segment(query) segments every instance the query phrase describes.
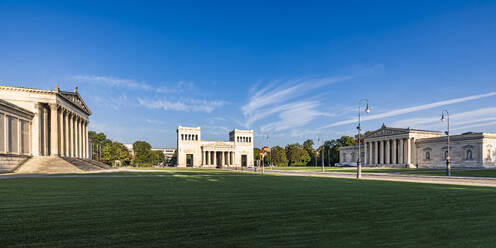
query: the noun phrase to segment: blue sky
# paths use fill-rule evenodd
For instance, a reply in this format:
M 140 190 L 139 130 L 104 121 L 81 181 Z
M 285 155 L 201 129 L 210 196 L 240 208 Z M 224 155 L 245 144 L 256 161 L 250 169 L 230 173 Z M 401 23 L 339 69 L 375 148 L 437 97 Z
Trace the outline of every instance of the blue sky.
M 255 129 L 255 145 L 263 144 L 262 134 L 270 134 L 270 145 L 298 142 L 319 137 L 328 139 L 355 134 L 357 105 L 361 98 L 369 98 L 372 111 L 366 115 L 362 126 L 364 130 L 378 129 L 384 122 L 388 126 L 443 130 L 444 124 L 439 121 L 441 110 L 448 109 L 452 115 L 453 134 L 471 131 L 496 132 L 496 1 L 343 1 L 339 2 L 297 1 L 229 1 L 127 2 L 83 1 L 47 1 L 33 2 L 0 0 L 0 80 L 2 84 L 41 88 L 54 88 L 56 83 L 64 90 L 72 90 L 75 85 L 92 111 L 90 129 L 104 132 L 113 139 L 125 143 L 146 140 L 156 147 L 176 147 L 176 126 L 202 126 L 203 138 L 226 140 L 230 129 Z

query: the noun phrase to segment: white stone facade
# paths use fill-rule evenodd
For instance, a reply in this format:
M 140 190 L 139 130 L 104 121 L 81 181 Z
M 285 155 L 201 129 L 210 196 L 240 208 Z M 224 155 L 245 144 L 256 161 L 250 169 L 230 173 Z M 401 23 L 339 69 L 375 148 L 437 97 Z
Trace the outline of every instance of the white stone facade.
M 29 146 L 21 151 L 24 154 L 32 156 L 59 156 L 81 158 L 89 158 L 88 133 L 89 116 L 91 112 L 82 99 L 75 88 L 74 92 L 61 91 L 57 86 L 55 90 L 45 90 L 19 87 L 5 86 L 0 86 L 0 99 L 33 114 L 31 119 L 22 119 L 28 123 L 27 129 L 28 135 Z
M 235 129 L 229 133 L 229 141 L 203 141 L 201 138 L 201 127 L 185 127 L 179 126 L 177 130 L 177 166 L 180 167 L 239 167 L 253 167 L 253 130 L 241 130 Z
M 447 146 L 447 136 L 442 136 L 442 132 L 411 129 L 392 128 L 384 126 L 375 131 L 365 133 L 361 147 L 363 166 L 384 167 L 400 167 L 437 168 L 446 166 Z M 450 138 L 450 145 L 451 163 L 453 167 L 471 167 L 476 168 L 489 167 L 496 167 L 496 134 L 488 133 L 467 133 L 459 135 L 452 135 Z M 356 161 L 358 150 L 358 146 L 340 148 L 340 164 L 345 165 L 356 165 Z

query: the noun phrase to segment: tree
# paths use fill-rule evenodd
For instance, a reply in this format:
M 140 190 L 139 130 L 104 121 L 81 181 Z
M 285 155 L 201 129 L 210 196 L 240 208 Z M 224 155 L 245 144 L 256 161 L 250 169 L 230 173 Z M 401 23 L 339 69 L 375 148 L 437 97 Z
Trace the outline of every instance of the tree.
M 171 164 L 168 166 L 173 165 L 171 166 L 176 166 L 177 162 L 177 159 L 178 155 L 177 148 L 174 152 L 172 157 L 169 163 Z
M 159 150 L 157 151 L 151 151 L 151 163 L 153 164 L 157 164 L 161 163 L 165 161 L 165 156 L 163 152 Z
M 89 131 L 87 136 L 91 137 L 92 143 L 93 152 L 92 157 L 93 159 L 98 160 L 100 159 L 99 152 L 103 153 L 102 154 L 102 160 L 107 161 L 107 160 L 103 158 L 105 157 L 104 152 L 105 154 L 104 150 L 110 150 L 110 148 L 108 147 L 104 149 L 104 147 L 109 146 L 111 146 L 112 142 L 111 140 L 107 139 L 106 135 L 103 133 L 97 133 L 94 131 Z
M 289 163 L 289 166 L 301 166 L 305 165 L 311 160 L 310 156 L 307 151 L 307 150 L 304 149 L 304 147 L 297 143 L 293 144 L 290 144 L 285 147 L 286 156 Z
M 135 154 L 134 163 L 138 166 L 151 166 L 152 164 L 152 156 L 151 145 L 148 143 L 144 141 L 137 141 L 133 143 L 133 149 Z
M 316 164 L 316 155 L 315 151 L 313 147 L 314 143 L 313 140 L 309 139 L 307 139 L 303 144 L 304 149 L 305 149 L 310 156 L 311 159 L 308 161 L 307 166 L 315 166 Z
M 253 151 L 254 161 L 256 161 L 260 160 L 260 154 L 261 150 L 258 148 L 253 148 Z
M 288 161 L 286 157 L 286 153 L 284 149 L 280 146 L 275 146 L 271 148 L 271 155 L 272 161 L 275 166 L 286 166 L 288 165 Z
M 129 164 L 131 160 L 131 156 L 127 147 L 122 144 L 118 142 L 112 142 L 110 143 L 111 144 L 107 143 L 102 147 L 102 159 L 107 163 L 113 165 L 115 165 L 115 161 L 118 160 L 121 162 L 121 165 L 127 165 Z

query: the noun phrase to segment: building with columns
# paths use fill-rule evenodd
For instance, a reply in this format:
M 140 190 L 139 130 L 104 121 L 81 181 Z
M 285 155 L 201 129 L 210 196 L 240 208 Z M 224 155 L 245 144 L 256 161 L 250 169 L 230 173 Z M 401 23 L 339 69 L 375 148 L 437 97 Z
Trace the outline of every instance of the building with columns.
M 201 138 L 201 127 L 185 127 L 179 126 L 177 130 L 177 166 L 180 167 L 230 167 L 253 167 L 253 130 L 241 130 L 235 129 L 229 133 L 229 141 L 203 141 Z
M 88 132 L 89 116 L 91 112 L 80 96 L 76 87 L 73 92 L 62 91 L 57 87 L 53 90 L 48 90 L 8 86 L 0 86 L 0 105 L 4 108 L 0 112 L 0 133 L 3 133 L 0 148 L 0 154 L 4 157 L 20 157 L 55 156 L 73 158 L 89 158 Z M 8 165 L 6 169 L 16 165 Z
M 365 133 L 360 145 L 361 153 L 361 160 L 364 166 L 385 167 L 437 168 L 446 166 L 447 148 L 447 136 L 443 136 L 443 132 L 422 130 L 406 128 L 394 128 L 383 125 L 380 129 Z M 470 132 L 451 136 L 450 148 L 452 167 L 496 167 L 496 134 L 488 133 L 474 133 Z M 358 153 L 358 145 L 350 147 L 344 147 L 340 148 L 340 164 L 345 165 L 356 165 Z

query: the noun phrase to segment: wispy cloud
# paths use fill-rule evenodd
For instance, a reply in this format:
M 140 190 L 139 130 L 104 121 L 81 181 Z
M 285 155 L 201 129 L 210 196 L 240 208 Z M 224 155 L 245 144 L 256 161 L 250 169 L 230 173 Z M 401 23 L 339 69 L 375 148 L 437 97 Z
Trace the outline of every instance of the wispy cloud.
M 496 107 L 491 107 L 489 108 L 484 108 L 458 113 L 451 113 L 450 118 L 450 125 L 452 128 L 452 130 L 467 130 L 472 127 L 489 126 L 485 123 L 489 123 L 496 120 Z M 445 125 L 440 120 L 440 116 L 430 116 L 432 117 L 418 118 L 412 118 L 400 120 L 393 123 L 392 122 L 392 126 L 399 127 L 405 127 L 428 128 L 440 128 Z M 474 124 L 475 123 L 481 123 L 479 124 Z
M 159 109 L 176 111 L 195 112 L 202 112 L 211 113 L 215 108 L 220 107 L 227 103 L 223 101 L 211 101 L 192 99 L 185 99 L 177 101 L 159 100 L 149 100 L 141 98 L 138 98 L 138 103 L 143 106 L 152 109 Z
M 378 114 L 365 116 L 361 119 L 364 121 L 396 116 L 406 114 L 423 110 L 431 109 L 437 107 L 442 106 L 459 103 L 475 100 L 492 96 L 496 96 L 496 92 L 489 92 L 491 93 L 470 96 L 466 97 L 452 99 L 450 100 L 440 101 L 422 105 L 417 106 L 398 109 Z M 333 123 L 332 124 L 321 127 L 321 129 L 326 128 L 348 124 L 357 122 L 356 118 L 352 118 L 354 119 L 350 119 Z M 418 119 L 416 120 L 420 122 L 425 121 L 429 120 Z
M 153 88 L 148 84 L 144 82 L 139 82 L 134 80 L 128 79 L 122 79 L 114 77 L 103 76 L 87 75 L 76 75 L 72 77 L 72 79 L 78 82 L 86 83 L 99 84 L 103 84 L 110 87 L 131 88 L 138 88 L 146 90 L 149 90 Z
M 148 118 L 144 120 L 149 124 L 155 124 L 153 125 L 158 124 L 164 124 L 164 123 L 163 121 L 150 119 L 149 120 Z
M 345 76 L 343 77 L 330 77 L 314 79 L 300 79 L 285 81 L 275 81 L 270 83 L 266 87 L 259 89 L 252 88 L 250 92 L 256 92 L 249 99 L 248 103 L 241 108 L 243 114 L 245 118 L 244 126 L 249 127 L 255 122 L 269 117 L 276 114 L 279 118 L 278 121 L 262 126 L 260 130 L 267 131 L 279 131 L 305 125 L 318 116 L 325 115 L 331 115 L 317 110 L 321 102 L 315 99 L 311 100 L 297 100 L 301 97 L 318 88 L 335 83 L 351 79 L 353 76 Z

